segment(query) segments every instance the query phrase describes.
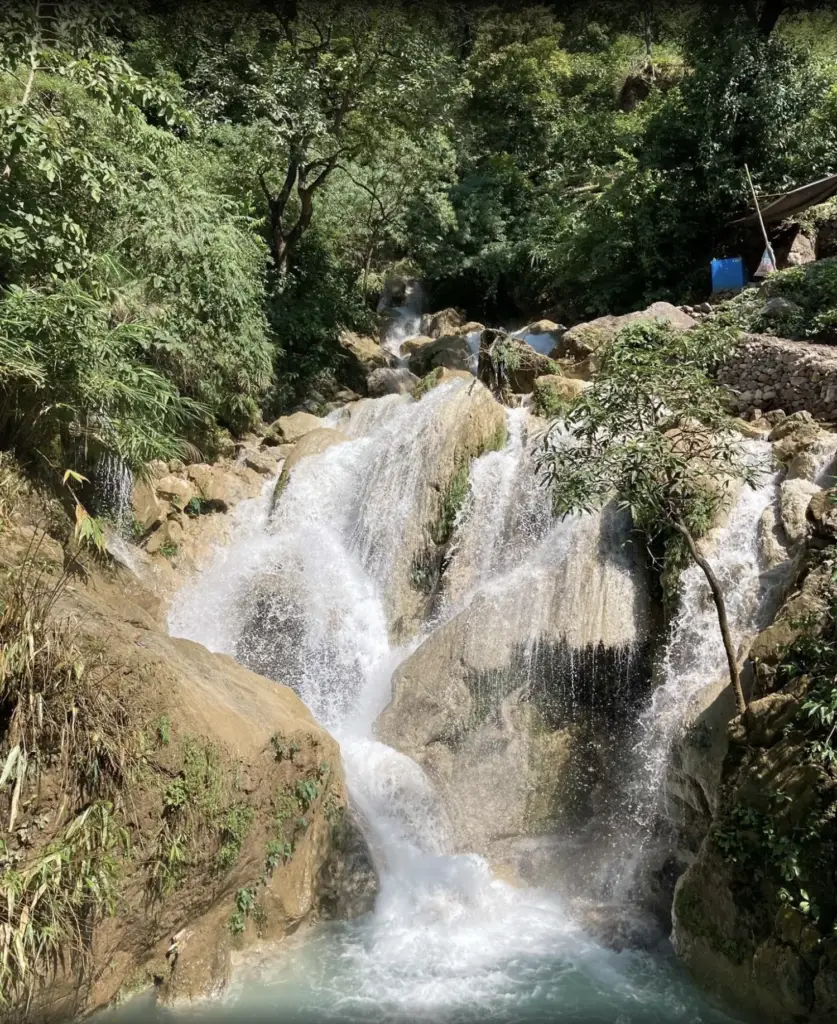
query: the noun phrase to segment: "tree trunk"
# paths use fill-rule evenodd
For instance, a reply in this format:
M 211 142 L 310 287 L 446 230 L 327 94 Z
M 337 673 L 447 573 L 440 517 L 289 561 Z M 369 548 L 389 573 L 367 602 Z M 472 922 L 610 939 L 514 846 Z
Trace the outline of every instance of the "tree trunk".
M 738 713 L 743 714 L 747 709 L 747 705 L 743 692 L 736 655 L 731 636 L 723 593 L 719 582 L 708 561 L 701 555 L 689 530 L 681 520 L 674 520 L 673 525 L 684 538 L 694 561 L 701 568 L 708 582 L 717 613 L 718 620 L 729 668 L 730 684 L 734 692 Z

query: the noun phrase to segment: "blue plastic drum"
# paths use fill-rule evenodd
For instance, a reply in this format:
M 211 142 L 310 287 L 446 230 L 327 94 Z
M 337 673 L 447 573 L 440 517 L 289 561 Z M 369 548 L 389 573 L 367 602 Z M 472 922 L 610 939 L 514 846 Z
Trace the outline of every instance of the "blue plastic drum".
M 712 292 L 733 289 L 740 289 L 745 286 L 747 275 L 742 257 L 723 259 L 712 259 L 711 264 Z

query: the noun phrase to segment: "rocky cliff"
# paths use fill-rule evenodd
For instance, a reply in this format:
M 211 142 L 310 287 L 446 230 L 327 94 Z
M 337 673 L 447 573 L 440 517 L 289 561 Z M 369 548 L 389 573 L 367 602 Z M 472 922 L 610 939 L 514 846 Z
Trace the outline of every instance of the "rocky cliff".
M 178 525 L 168 546 L 130 552 L 143 563 L 145 582 L 113 559 L 70 551 L 60 509 L 47 508 L 23 485 L 13 506 L 5 505 L 0 538 L 0 677 L 2 681 L 2 925 L 4 1014 L 10 1019 L 67 1019 L 149 987 L 167 1003 L 194 999 L 218 990 L 228 980 L 233 952 L 281 936 L 318 917 L 349 916 L 366 910 L 376 882 L 367 858 L 360 874 L 353 869 L 366 855 L 349 813 L 338 744 L 319 726 L 294 692 L 196 644 L 167 636 L 162 615 L 177 580 L 176 565 L 211 545 L 234 502 L 265 479 L 241 460 L 238 478 L 229 465 L 169 469 L 135 491 L 135 514 L 144 513 L 147 538 Z

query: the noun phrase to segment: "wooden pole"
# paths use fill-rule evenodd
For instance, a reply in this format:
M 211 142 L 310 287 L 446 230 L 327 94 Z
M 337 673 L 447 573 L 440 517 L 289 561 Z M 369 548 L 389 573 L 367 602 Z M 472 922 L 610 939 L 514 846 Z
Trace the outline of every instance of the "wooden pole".
M 744 166 L 753 198 L 757 214 L 767 251 L 768 251 L 774 271 L 778 269 L 777 267 L 775 255 L 769 240 L 752 180 L 748 166 L 745 162 Z

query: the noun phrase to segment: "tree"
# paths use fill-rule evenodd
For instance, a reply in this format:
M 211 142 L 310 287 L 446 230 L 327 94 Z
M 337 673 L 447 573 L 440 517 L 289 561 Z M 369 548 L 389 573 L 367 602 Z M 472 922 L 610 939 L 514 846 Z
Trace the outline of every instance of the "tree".
M 286 5 L 276 13 L 253 1 L 228 12 L 228 4 L 193 5 L 186 14 L 201 43 L 190 57 L 175 53 L 173 61 L 205 122 L 228 121 L 256 126 L 260 164 L 256 173 L 266 210 L 267 231 L 277 272 L 287 273 L 300 240 L 313 222 L 315 200 L 341 166 L 371 160 L 383 141 L 403 132 L 416 142 L 446 123 L 450 126 L 456 97 L 453 46 L 435 20 L 404 4 L 337 3 L 333 0 L 313 0 L 304 4 Z
M 709 335 L 701 329 L 681 333 L 661 322 L 637 321 L 624 328 L 606 353 L 601 372 L 562 421 L 553 422 L 540 453 L 540 469 L 552 484 L 555 509 L 560 515 L 597 509 L 613 497 L 632 512 L 634 525 L 652 542 L 665 543 L 667 569 L 671 571 L 690 559 L 700 567 L 710 587 L 728 663 L 730 682 L 740 714 L 746 709 L 722 588 L 707 558 L 701 553 L 697 539 L 711 526 L 719 511 L 727 505 L 732 481 L 754 482 L 759 472 L 725 412 L 724 392 L 707 377 L 706 370 L 720 355 L 728 339 L 724 334 Z

